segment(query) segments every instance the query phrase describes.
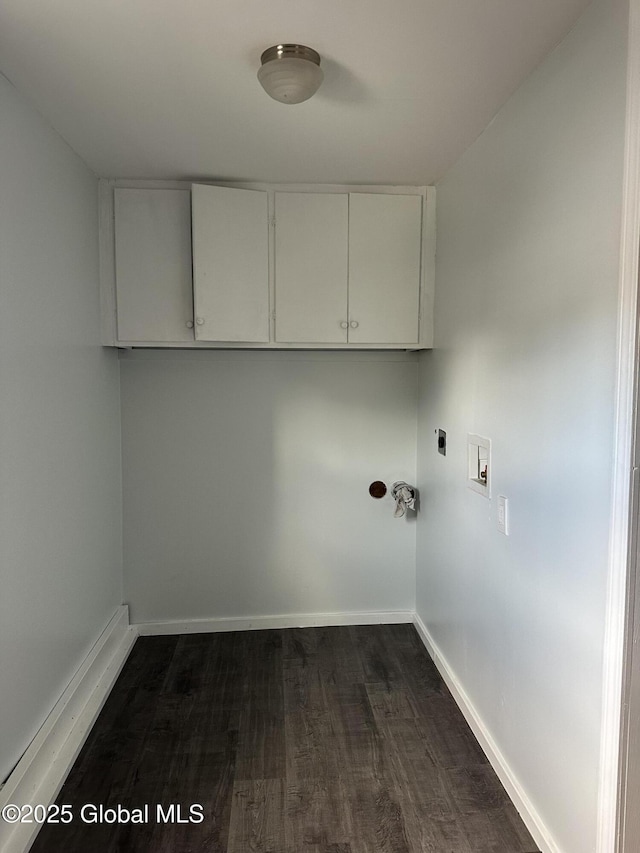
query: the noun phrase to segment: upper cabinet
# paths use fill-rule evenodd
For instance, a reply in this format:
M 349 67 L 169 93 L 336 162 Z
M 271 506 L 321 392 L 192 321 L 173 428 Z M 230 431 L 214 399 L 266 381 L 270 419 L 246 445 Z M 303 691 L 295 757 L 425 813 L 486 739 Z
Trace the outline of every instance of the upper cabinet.
M 186 342 L 192 340 L 193 310 L 191 264 L 190 195 L 189 190 L 176 190 L 115 188 L 114 195 L 115 250 L 115 272 L 118 340 L 146 342 Z
M 348 302 L 347 286 L 348 268 L 348 198 L 346 194 L 275 192 L 275 341 L 282 343 L 323 343 L 346 344 L 348 340 L 347 330 Z
M 435 195 L 432 188 L 308 186 L 147 184 L 103 181 L 101 185 L 101 269 L 104 343 L 119 346 L 418 349 L 432 346 Z
M 418 195 L 357 193 L 317 193 L 275 192 L 275 341 L 283 343 L 307 343 L 415 345 L 419 342 L 422 234 L 422 197 Z
M 349 342 L 367 344 L 417 344 L 419 340 L 419 327 L 422 227 L 422 197 L 414 195 L 376 194 L 354 194 L 349 195 L 349 263 L 348 284 L 349 306 Z
M 224 342 L 269 342 L 268 207 L 266 191 L 261 191 L 204 185 L 193 185 L 191 193 L 192 202 L 193 279 L 196 340 Z

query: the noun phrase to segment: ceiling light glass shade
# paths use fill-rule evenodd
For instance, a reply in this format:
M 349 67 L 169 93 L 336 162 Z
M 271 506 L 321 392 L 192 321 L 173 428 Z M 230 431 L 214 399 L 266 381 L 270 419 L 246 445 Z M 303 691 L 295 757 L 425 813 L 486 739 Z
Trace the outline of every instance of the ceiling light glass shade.
M 261 59 L 262 65 L 258 72 L 259 81 L 267 93 L 276 100 L 288 104 L 300 103 L 308 99 L 318 90 L 324 76 L 320 66 L 320 55 L 314 50 L 302 45 L 277 45 L 263 52 Z

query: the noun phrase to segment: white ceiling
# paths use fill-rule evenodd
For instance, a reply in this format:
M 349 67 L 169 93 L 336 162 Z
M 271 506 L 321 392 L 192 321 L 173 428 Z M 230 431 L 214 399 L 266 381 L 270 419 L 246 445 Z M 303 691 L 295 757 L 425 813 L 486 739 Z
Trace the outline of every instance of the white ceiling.
M 0 70 L 29 98 L 98 175 L 112 177 L 169 178 L 315 182 L 427 184 L 437 181 L 482 131 L 508 97 L 567 32 L 589 0 L 230 0 L 0 0 Z M 270 99 L 255 79 L 262 50 L 281 41 L 307 44 L 321 53 L 325 79 L 317 95 L 301 105 L 284 105 Z

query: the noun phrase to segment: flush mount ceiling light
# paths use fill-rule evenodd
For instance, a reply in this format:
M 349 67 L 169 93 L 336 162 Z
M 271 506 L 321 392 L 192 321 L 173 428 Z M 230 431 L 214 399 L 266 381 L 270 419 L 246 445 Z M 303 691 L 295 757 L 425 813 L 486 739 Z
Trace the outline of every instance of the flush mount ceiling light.
M 274 99 L 283 103 L 292 104 L 303 102 L 308 99 L 318 90 L 324 76 L 320 66 L 320 56 L 316 51 L 306 46 L 294 44 L 280 44 L 265 50 L 261 57 L 261 67 L 258 72 L 258 78 L 265 91 Z

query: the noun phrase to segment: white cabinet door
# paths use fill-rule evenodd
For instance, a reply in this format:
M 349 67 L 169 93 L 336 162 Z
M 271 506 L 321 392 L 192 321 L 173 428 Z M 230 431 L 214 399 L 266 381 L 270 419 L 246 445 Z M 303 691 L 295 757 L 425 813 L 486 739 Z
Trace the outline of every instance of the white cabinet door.
M 413 344 L 419 341 L 419 312 L 422 229 L 422 197 L 418 195 L 404 195 L 351 193 L 349 197 L 349 342 L 367 344 Z
M 195 328 L 197 340 L 228 342 L 269 342 L 268 225 L 267 192 L 205 185 L 192 185 L 192 221 Z
M 181 342 L 193 340 L 193 330 L 187 325 L 193 322 L 191 263 L 190 190 L 141 189 L 115 188 L 114 195 L 116 295 L 118 340 L 128 342 Z
M 277 342 L 292 343 L 347 343 L 348 203 L 348 194 L 299 193 L 275 192 L 275 337 Z

